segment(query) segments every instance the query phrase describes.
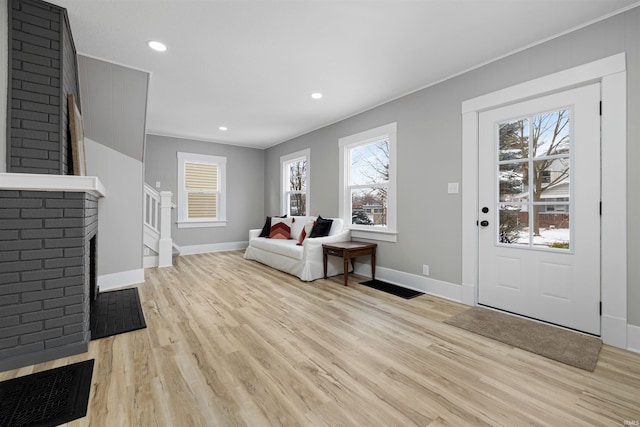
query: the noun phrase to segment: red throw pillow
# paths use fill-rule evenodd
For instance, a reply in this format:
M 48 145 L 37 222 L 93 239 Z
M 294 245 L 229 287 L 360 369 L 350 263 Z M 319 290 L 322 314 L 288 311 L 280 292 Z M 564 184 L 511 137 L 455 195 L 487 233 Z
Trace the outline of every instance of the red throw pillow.
M 270 232 L 268 237 L 274 239 L 290 239 L 291 226 L 293 222 L 293 218 L 272 218 Z
M 299 234 L 297 245 L 302 245 L 304 240 L 305 239 L 307 235 L 309 235 L 312 229 L 315 225 L 316 223 L 317 222 L 312 220 L 307 222 L 301 231 L 300 236 Z
M 261 232 L 258 237 L 269 237 L 272 216 L 267 216 Z M 286 218 L 287 216 L 286 214 L 280 217 L 281 218 Z

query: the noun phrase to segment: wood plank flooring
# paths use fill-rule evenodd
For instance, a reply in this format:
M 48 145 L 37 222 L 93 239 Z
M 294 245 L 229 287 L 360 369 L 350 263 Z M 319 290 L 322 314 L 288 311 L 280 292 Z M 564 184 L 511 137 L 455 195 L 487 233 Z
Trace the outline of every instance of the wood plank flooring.
M 89 353 L 1 373 L 0 381 L 94 357 L 95 363 L 88 416 L 66 424 L 70 426 L 506 426 L 619 426 L 640 421 L 640 355 L 604 345 L 595 372 L 588 372 L 555 362 L 442 323 L 444 319 L 468 308 L 460 304 L 425 295 L 408 301 L 359 285 L 357 276 L 349 279 L 349 287 L 343 287 L 342 276 L 307 283 L 242 257 L 242 251 L 182 256 L 178 267 L 146 270 L 146 283 L 138 285 L 148 328 L 91 342 Z

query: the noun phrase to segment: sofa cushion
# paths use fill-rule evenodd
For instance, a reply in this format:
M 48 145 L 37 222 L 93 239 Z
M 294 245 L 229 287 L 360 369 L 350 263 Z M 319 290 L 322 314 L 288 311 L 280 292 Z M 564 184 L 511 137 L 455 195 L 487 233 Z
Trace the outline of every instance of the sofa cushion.
M 260 231 L 259 237 L 265 237 L 269 236 L 271 225 L 272 216 L 267 216 L 261 232 Z M 287 216 L 286 214 L 280 217 L 281 218 L 286 218 Z
M 256 238 L 251 240 L 251 245 L 256 248 L 275 253 L 291 258 L 302 260 L 303 254 L 303 246 L 296 246 L 296 240 L 290 239 L 287 240 L 281 239 Z
M 270 232 L 268 237 L 272 239 L 289 239 L 291 235 L 291 227 L 294 220 L 293 218 L 272 218 Z
M 330 232 L 332 226 L 333 220 L 331 219 L 326 219 L 319 216 L 318 217 L 315 224 L 311 231 L 310 238 L 323 237 L 328 236 Z

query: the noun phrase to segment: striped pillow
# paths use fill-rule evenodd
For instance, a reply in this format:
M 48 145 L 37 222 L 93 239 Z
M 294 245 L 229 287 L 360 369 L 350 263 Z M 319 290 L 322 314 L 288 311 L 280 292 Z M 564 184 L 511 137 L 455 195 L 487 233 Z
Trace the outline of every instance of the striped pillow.
M 271 220 L 271 225 L 270 232 L 268 237 L 275 239 L 290 239 L 291 227 L 293 222 L 293 218 L 277 218 L 273 217 Z

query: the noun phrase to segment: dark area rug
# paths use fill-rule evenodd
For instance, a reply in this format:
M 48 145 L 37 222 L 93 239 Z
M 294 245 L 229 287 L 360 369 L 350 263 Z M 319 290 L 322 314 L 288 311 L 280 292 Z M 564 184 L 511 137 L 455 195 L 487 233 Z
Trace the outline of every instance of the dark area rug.
M 473 307 L 444 321 L 446 323 L 504 343 L 569 365 L 589 371 L 593 371 L 596 366 L 602 342 L 599 338 L 571 331 L 558 327 L 479 307 Z
M 370 280 L 368 281 L 360 282 L 360 284 L 391 294 L 398 296 L 405 299 L 411 299 L 424 294 L 424 293 L 392 284 L 385 282 L 377 280 Z
M 94 359 L 29 375 L 0 382 L 0 426 L 23 427 L 52 427 L 86 416 L 94 363 Z
M 145 328 L 146 324 L 137 288 L 126 289 L 99 293 L 91 312 L 90 327 L 92 340 L 106 337 Z

